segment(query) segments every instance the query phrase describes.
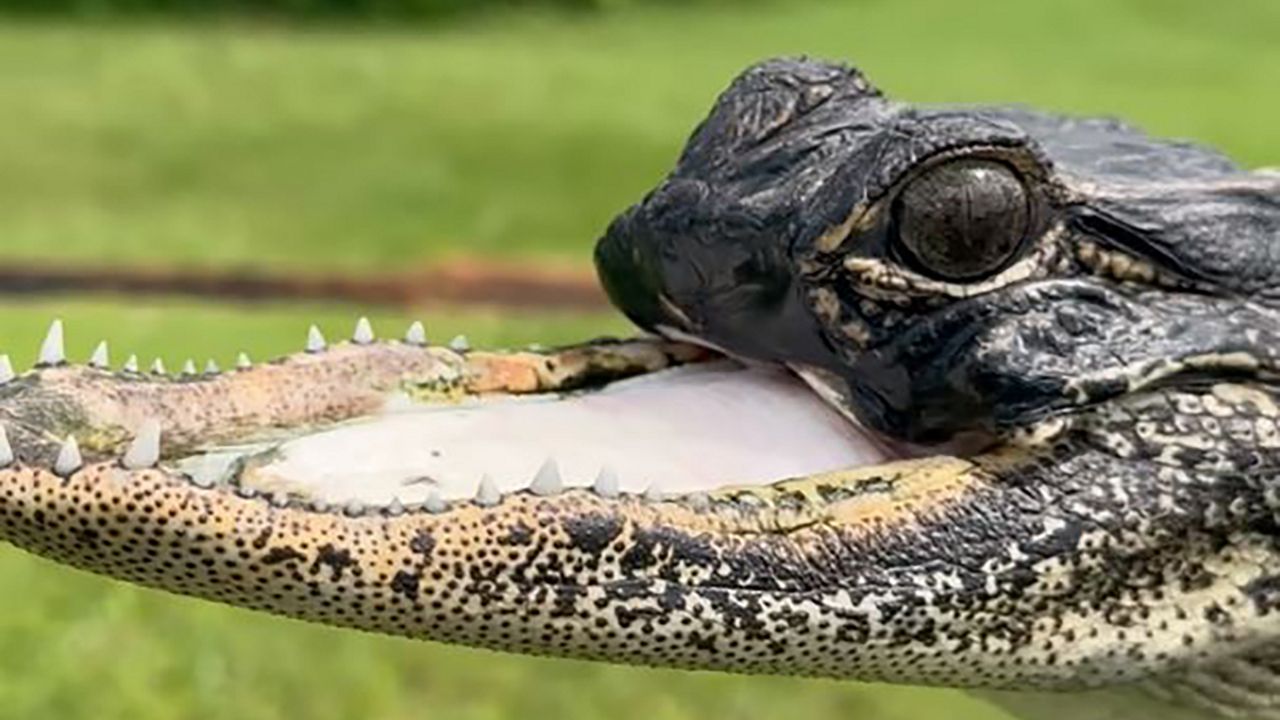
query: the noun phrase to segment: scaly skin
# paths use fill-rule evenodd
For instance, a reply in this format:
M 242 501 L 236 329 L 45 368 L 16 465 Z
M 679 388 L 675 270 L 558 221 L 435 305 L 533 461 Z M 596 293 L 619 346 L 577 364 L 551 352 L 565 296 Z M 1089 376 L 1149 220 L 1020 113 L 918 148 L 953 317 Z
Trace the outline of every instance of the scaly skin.
M 129 472 L 113 459 L 88 463 L 64 479 L 39 459 L 0 470 L 0 531 L 11 542 L 58 561 L 140 584 L 335 625 L 516 651 L 734 671 L 823 675 L 986 687 L 1073 689 L 1181 671 L 1186 647 L 1205 660 L 1249 653 L 1268 637 L 1280 559 L 1266 542 L 1232 530 L 1234 512 L 1266 515 L 1265 485 L 1241 480 L 1206 491 L 1216 472 L 1192 472 L 1172 486 L 1115 484 L 1106 495 L 1036 482 L 1044 474 L 1128 476 L 1105 448 L 1124 438 L 1150 459 L 1187 445 L 1134 427 L 1126 408 L 1118 416 L 1049 423 L 997 452 L 966 459 L 929 457 L 691 499 L 604 498 L 580 489 L 547 498 L 518 492 L 490 508 L 457 501 L 440 513 L 417 507 L 350 511 L 196 485 L 162 466 Z M 161 410 L 181 437 L 234 414 L 241 439 L 271 428 L 263 421 L 288 413 L 294 423 L 319 423 L 362 412 L 391 385 L 529 390 L 548 356 L 471 354 L 390 344 L 340 347 L 218 377 L 185 381 L 122 378 L 90 368 L 45 368 L 21 379 L 5 410 L 22 418 L 93 397 L 96 417 L 144 417 Z M 1270 395 L 1224 383 L 1202 393 L 1166 395 L 1163 422 L 1202 425 L 1209 419 L 1249 416 L 1257 445 L 1242 444 L 1264 466 L 1280 459 L 1279 417 Z M 622 374 L 697 358 L 695 349 L 637 344 L 602 347 L 593 354 Z M 1230 451 L 1240 444 L 1224 419 L 1201 439 Z M 288 374 L 290 393 L 273 393 L 270 377 Z M 579 374 L 568 373 L 543 384 L 570 385 Z M 1221 528 L 1200 527 L 1216 511 Z
M 794 370 L 845 415 L 919 457 L 757 486 L 654 498 L 536 481 L 528 491 L 414 505 L 338 506 L 183 476 L 176 463 L 201 449 L 321 428 L 375 413 L 397 393 L 431 405 L 484 394 L 557 393 L 707 358 L 707 352 L 671 341 L 597 342 L 553 353 L 469 353 L 369 340 L 322 349 L 262 367 L 181 381 L 50 366 L 0 385 L 0 417 L 16 459 L 0 470 L 0 537 L 49 558 L 132 582 L 329 624 L 500 649 L 704 669 L 845 677 L 1008 691 L 1075 692 L 1080 717 L 1280 717 L 1280 526 L 1280 334 L 1279 177 L 1242 171 L 1212 151 L 1153 140 L 1113 122 L 1077 121 L 1012 109 L 917 109 L 885 101 L 854 69 L 810 61 L 772 61 L 746 71 L 721 98 L 665 183 L 614 222 L 596 252 L 604 285 L 620 308 L 648 331 Z M 1022 708 L 1047 696 L 1026 693 L 1002 699 Z M 161 447 L 144 428 L 153 419 L 164 429 Z

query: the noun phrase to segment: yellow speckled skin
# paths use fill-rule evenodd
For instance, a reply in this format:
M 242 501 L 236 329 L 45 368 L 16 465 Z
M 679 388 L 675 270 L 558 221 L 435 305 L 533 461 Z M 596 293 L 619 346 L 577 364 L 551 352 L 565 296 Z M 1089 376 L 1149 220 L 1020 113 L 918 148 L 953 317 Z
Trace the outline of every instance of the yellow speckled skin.
M 520 492 L 487 509 L 462 501 L 443 512 L 369 513 L 357 517 L 272 504 L 219 489 L 203 489 L 161 470 L 125 471 L 113 462 L 91 464 L 65 479 L 43 468 L 23 467 L 0 472 L 0 532 L 13 543 L 56 560 L 140 584 L 333 625 L 531 653 L 547 653 L 630 662 L 749 671 L 839 675 L 875 673 L 872 657 L 849 662 L 836 609 L 807 589 L 802 578 L 769 577 L 752 564 L 781 562 L 794 570 L 817 562 L 836 543 L 860 541 L 854 536 L 898 532 L 922 511 L 939 516 L 978 479 L 967 461 L 922 460 L 780 484 L 762 493 L 731 490 L 696 504 L 628 498 L 607 501 L 587 491 L 570 491 L 551 499 Z M 755 598 L 733 597 L 743 572 L 760 572 Z M 825 503 L 818 495 L 839 490 L 848 497 Z M 900 489 L 888 491 L 871 483 L 901 482 Z M 811 499 L 798 507 L 793 498 L 803 495 Z M 801 633 L 786 640 L 783 631 Z
M 141 584 L 328 624 L 507 650 L 695 668 L 867 678 L 982 687 L 1082 688 L 1176 671 L 1185 655 L 1164 648 L 1197 648 L 1206 661 L 1250 650 L 1271 624 L 1250 589 L 1280 570 L 1280 560 L 1259 537 L 1236 533 L 1226 542 L 1178 521 L 1207 512 L 1173 489 L 1126 501 L 1075 492 L 1070 476 L 1114 472 L 1117 490 L 1137 487 L 1113 447 L 1118 441 L 1181 445 L 1187 437 L 1157 438 L 1129 421 L 1130 406 L 1055 420 L 1010 437 L 995 451 L 966 459 L 938 456 L 663 500 L 571 490 L 549 497 L 519 491 L 490 506 L 456 500 L 441 508 L 332 509 L 267 497 L 224 485 L 204 488 L 165 468 L 125 471 L 115 459 L 88 463 L 64 479 L 39 462 L 18 462 L 0 472 L 0 535 L 51 559 Z M 54 388 L 95 386 L 94 398 L 112 397 L 118 418 L 159 410 L 188 434 L 235 411 L 237 419 L 288 416 L 293 423 L 319 423 L 370 410 L 389 388 L 431 388 L 441 402 L 483 388 L 525 391 L 571 386 L 605 367 L 618 377 L 700 357 L 692 348 L 643 342 L 580 347 L 552 354 L 461 354 L 395 345 L 339 348 L 222 378 L 176 383 L 119 379 L 96 371 L 44 370 L 5 402 L 10 415 L 33 415 Z M 1226 416 L 1243 412 L 1273 425 L 1277 409 L 1255 390 L 1218 385 L 1197 396 L 1174 395 L 1166 405 Z M 1093 595 L 1097 582 L 1121 576 L 1146 588 L 1141 594 Z M 1161 631 L 1125 632 L 1138 608 Z M 1229 628 L 1199 621 L 1213 607 L 1232 619 Z M 288 393 L 258 385 L 289 371 Z M 237 438 L 269 430 L 270 422 L 244 422 Z M 1165 559 L 1167 534 L 1184 532 L 1177 553 Z M 1099 524 L 1100 513 L 1127 507 L 1127 517 Z M 245 391 L 234 404 L 222 397 L 229 386 Z M 1162 506 L 1167 517 L 1158 520 L 1148 506 Z M 210 407 L 189 401 L 204 392 Z
M 458 353 L 394 343 L 340 346 L 221 376 L 182 381 L 116 375 L 93 369 L 64 367 L 39 369 L 8 386 L 2 407 L 20 460 L 0 473 L 0 536 L 55 560 L 154 587 L 336 625 L 520 651 L 742 671 L 946 679 L 954 670 L 950 661 L 908 673 L 881 666 L 880 657 L 900 654 L 890 646 L 848 654 L 848 628 L 837 619 L 848 599 L 820 563 L 840 546 L 879 542 L 905 532 L 922 518 L 942 518 L 986 480 L 972 461 L 938 457 L 785 482 L 766 488 L 727 488 L 710 496 L 661 502 L 632 496 L 609 500 L 581 490 L 546 498 L 527 493 L 509 495 L 493 508 L 455 501 L 444 512 L 379 508 L 351 514 L 279 502 L 224 486 L 205 488 L 164 467 L 128 472 L 117 463 L 130 427 L 151 416 L 163 419 L 166 457 L 178 457 L 211 437 L 227 443 L 373 413 L 395 391 L 442 403 L 482 393 L 555 391 L 698 360 L 706 354 L 688 346 L 653 342 L 605 343 L 546 353 Z M 48 468 L 58 434 L 73 429 L 83 436 L 114 439 L 85 450 L 110 459 L 87 464 L 64 479 Z M 48 430 L 51 416 L 65 424 Z

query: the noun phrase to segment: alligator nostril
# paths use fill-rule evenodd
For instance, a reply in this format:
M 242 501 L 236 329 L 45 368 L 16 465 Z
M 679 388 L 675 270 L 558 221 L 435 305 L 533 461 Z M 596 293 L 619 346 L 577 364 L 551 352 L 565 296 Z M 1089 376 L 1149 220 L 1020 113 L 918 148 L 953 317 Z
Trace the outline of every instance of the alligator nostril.
M 664 320 L 659 300 L 663 288 L 661 269 L 652 237 L 644 223 L 637 219 L 637 208 L 632 208 L 615 220 L 597 244 L 594 258 L 598 276 L 610 301 L 630 319 L 643 328 L 652 330 Z

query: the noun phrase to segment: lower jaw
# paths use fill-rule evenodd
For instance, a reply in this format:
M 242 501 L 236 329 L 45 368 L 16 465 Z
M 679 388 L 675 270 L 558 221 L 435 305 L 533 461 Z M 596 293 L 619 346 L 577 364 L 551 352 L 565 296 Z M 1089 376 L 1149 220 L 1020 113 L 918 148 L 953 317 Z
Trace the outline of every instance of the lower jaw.
M 420 403 L 403 394 L 390 398 L 379 412 L 328 427 L 244 446 L 213 447 L 175 461 L 176 468 L 203 483 L 229 482 L 264 493 L 279 493 L 329 504 L 358 503 L 370 506 L 461 500 L 476 497 L 482 480 L 501 495 L 531 487 L 588 487 L 603 482 L 624 493 L 649 493 L 667 496 L 718 490 L 730 486 L 766 485 L 784 479 L 880 462 L 891 456 L 882 443 L 843 417 L 792 374 L 781 369 L 748 367 L 726 359 L 662 370 L 584 390 L 530 394 L 497 394 L 440 404 Z

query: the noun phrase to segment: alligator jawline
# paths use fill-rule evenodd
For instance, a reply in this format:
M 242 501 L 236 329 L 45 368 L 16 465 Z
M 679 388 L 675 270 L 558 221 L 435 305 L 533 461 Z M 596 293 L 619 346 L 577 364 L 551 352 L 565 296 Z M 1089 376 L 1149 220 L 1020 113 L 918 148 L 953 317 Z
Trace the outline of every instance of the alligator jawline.
M 133 363 L 114 373 L 96 353 L 91 367 L 66 364 L 57 325 L 35 371 L 0 383 L 0 538 L 48 558 L 138 584 L 334 625 L 500 649 L 630 662 L 740 671 L 864 676 L 862 662 L 899 656 L 900 646 L 868 635 L 854 665 L 814 648 L 841 641 L 832 623 L 860 605 L 850 593 L 883 593 L 883 582 L 848 577 L 849 572 L 880 572 L 884 541 L 914 548 L 937 523 L 959 523 L 990 506 L 993 478 L 988 468 L 965 458 L 933 457 L 865 465 L 885 455 L 793 376 L 738 367 L 687 345 L 656 340 L 598 342 L 547 352 L 490 353 L 426 346 L 419 331 L 400 341 L 378 341 L 359 327 L 351 342 L 330 346 L 314 331 L 305 353 L 225 373 L 142 374 Z M 380 483 L 345 474 L 378 456 L 359 429 L 370 423 L 427 420 L 426 432 L 472 414 L 493 432 L 475 440 L 488 449 L 429 482 L 408 482 L 404 473 L 374 474 Z M 779 645 L 743 614 L 747 604 L 767 601 L 802 608 L 820 645 Z M 259 446 L 234 474 L 213 478 L 183 467 L 194 456 L 246 444 Z M 338 483 L 329 488 L 277 466 L 307 443 Z M 387 454 L 417 452 L 406 464 L 418 479 L 417 461 L 462 451 L 459 445 L 417 447 L 393 434 Z M 592 476 L 606 459 L 584 451 L 589 433 L 632 422 L 631 431 L 595 440 L 593 452 L 616 452 L 616 475 Z M 517 424 L 533 451 L 517 452 L 498 420 L 531 409 L 536 417 Z M 507 455 L 527 464 L 483 479 L 485 470 Z M 556 466 L 540 466 L 555 440 L 566 443 Z M 1050 671 L 1031 680 L 1041 686 L 1062 682 Z M 444 410 L 405 409 L 406 399 Z M 769 402 L 770 382 L 786 400 Z M 873 677 L 906 680 L 891 669 Z M 675 429 L 650 439 L 654 427 Z

